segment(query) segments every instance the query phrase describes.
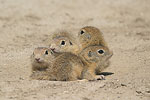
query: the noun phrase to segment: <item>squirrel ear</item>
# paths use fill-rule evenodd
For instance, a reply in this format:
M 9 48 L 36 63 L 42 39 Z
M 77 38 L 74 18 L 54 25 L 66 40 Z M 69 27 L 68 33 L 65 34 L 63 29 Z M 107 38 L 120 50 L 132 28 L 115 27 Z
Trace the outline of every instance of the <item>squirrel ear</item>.
M 54 52 L 55 51 L 51 50 L 51 54 L 54 54 Z
M 35 55 L 33 51 L 33 57 Z
M 85 36 L 87 39 L 91 39 L 91 35 L 89 34 L 85 34 Z
M 73 45 L 71 41 L 69 41 L 70 45 Z
M 48 51 L 52 54 L 54 54 L 54 49 L 49 48 Z
M 88 53 L 88 57 L 92 57 L 92 52 L 90 50 Z

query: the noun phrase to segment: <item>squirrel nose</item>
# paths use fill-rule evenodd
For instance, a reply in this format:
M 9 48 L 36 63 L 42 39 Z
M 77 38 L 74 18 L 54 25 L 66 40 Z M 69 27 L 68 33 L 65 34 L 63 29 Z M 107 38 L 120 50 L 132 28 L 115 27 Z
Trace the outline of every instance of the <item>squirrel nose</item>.
M 52 51 L 56 50 L 54 49 L 56 48 L 51 48 Z
M 40 60 L 40 58 L 35 58 L 35 60 L 39 62 Z

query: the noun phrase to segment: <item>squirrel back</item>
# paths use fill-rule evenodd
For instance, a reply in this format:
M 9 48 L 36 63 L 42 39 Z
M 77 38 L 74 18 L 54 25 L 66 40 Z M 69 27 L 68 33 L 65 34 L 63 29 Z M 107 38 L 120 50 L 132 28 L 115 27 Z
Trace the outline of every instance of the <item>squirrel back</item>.
M 68 52 L 56 52 L 52 49 L 44 47 L 39 47 L 34 50 L 34 51 L 31 58 L 32 68 L 32 75 L 30 76 L 32 79 L 47 80 L 67 81 L 71 81 L 81 79 L 81 74 L 85 66 L 84 65 L 82 61 L 79 57 L 72 53 Z

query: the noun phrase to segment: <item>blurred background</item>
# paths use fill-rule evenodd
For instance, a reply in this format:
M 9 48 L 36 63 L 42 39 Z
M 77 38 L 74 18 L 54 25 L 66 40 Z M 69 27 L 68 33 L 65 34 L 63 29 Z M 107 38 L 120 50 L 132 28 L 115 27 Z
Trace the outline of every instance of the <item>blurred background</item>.
M 150 0 L 0 0 L 0 81 L 0 100 L 7 100 L 11 99 L 18 100 L 64 100 L 96 100 L 100 99 L 105 100 L 150 100 L 150 54 Z M 56 82 L 46 81 L 30 80 L 29 77 L 31 73 L 30 57 L 35 47 L 41 46 L 45 46 L 46 41 L 53 32 L 62 29 L 67 30 L 73 35 L 77 35 L 79 29 L 83 27 L 88 25 L 97 27 L 103 32 L 104 36 L 110 48 L 113 50 L 114 54 L 112 58 L 110 67 L 105 70 L 105 72 L 111 72 L 115 74 L 106 76 L 106 80 L 94 82 Z

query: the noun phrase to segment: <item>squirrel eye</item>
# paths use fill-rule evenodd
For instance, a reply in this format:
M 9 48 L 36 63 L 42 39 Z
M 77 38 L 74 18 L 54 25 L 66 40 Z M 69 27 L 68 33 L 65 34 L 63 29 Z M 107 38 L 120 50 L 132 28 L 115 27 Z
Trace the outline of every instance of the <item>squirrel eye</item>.
M 91 53 L 93 52 L 89 51 L 88 56 L 88 57 L 92 57 L 92 54 Z
M 61 45 L 65 45 L 65 41 L 63 41 L 65 40 L 61 41 Z
M 46 49 L 45 54 L 48 55 L 48 51 Z
M 102 49 L 98 50 L 99 55 L 100 54 L 103 54 L 104 52 L 104 50 L 100 50 Z
M 72 42 L 69 42 L 71 46 L 72 44 L 73 46 Z
M 80 33 L 81 35 L 85 33 L 84 32 L 82 29 Z

